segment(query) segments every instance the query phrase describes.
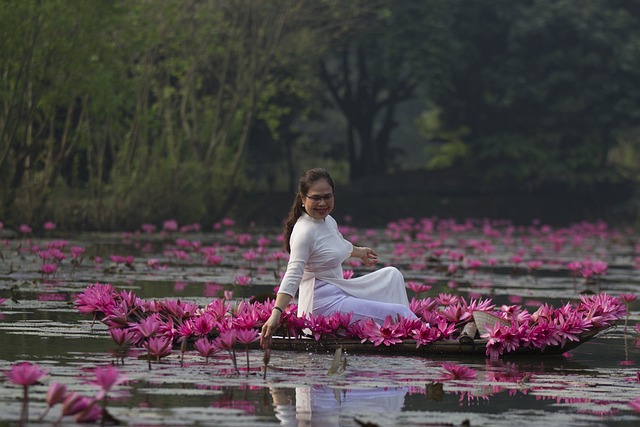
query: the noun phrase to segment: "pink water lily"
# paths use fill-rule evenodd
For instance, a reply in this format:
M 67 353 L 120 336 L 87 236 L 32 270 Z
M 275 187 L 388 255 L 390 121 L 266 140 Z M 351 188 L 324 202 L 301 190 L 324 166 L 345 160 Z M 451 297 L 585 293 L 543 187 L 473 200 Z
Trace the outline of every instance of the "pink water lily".
M 78 423 L 94 423 L 101 419 L 104 411 L 104 409 L 99 406 L 96 401 L 90 401 L 86 407 L 75 414 L 75 421 Z
M 147 339 L 156 335 L 161 324 L 163 320 L 157 314 L 153 314 L 148 317 L 142 319 L 138 322 L 132 325 L 134 333 L 142 339 Z
M 155 358 L 157 362 L 162 358 L 167 356 L 171 353 L 171 349 L 172 343 L 170 339 L 163 337 L 151 337 L 143 346 L 147 349 L 150 356 Z
M 316 341 L 319 341 L 324 335 L 331 334 L 333 330 L 325 316 L 319 315 L 308 314 L 306 318 L 305 323 L 306 327 L 311 330 L 313 336 Z
M 215 318 L 207 313 L 202 314 L 191 321 L 191 329 L 196 336 L 202 337 L 206 336 L 211 333 L 217 322 Z
M 249 350 L 249 344 L 250 344 L 260 339 L 260 332 L 256 329 L 240 329 L 236 330 L 236 334 L 237 342 L 245 345 L 246 349 L 246 369 L 247 375 L 250 371 Z
M 236 330 L 232 329 L 222 333 L 216 340 L 221 348 L 225 350 L 231 350 L 234 346 L 237 338 L 236 334 Z
M 29 395 L 29 387 L 38 384 L 41 379 L 47 374 L 47 371 L 43 370 L 36 364 L 29 362 L 19 362 L 12 365 L 10 369 L 6 373 L 7 379 L 12 383 L 23 387 L 23 404 L 21 414 L 21 424 L 24 424 L 28 419 Z
M 44 419 L 52 407 L 60 403 L 64 402 L 67 395 L 67 386 L 58 382 L 52 382 L 49 387 L 46 395 L 45 400 L 47 407 L 43 414 L 40 416 L 40 420 Z
M 209 358 L 213 356 L 221 350 L 221 348 L 217 346 L 215 341 L 210 341 L 207 337 L 203 337 L 194 342 L 194 346 L 196 350 L 201 356 L 205 357 L 205 364 L 209 364 L 208 363 Z
M 19 362 L 12 365 L 6 373 L 6 377 L 11 383 L 25 387 L 28 387 L 39 383 L 39 382 L 47 373 L 47 371 L 41 368 L 36 364 L 29 362 Z
M 122 375 L 116 367 L 109 365 L 110 366 L 96 368 L 94 372 L 96 378 L 87 382 L 97 386 L 101 389 L 96 397 L 97 400 L 101 400 L 105 398 L 110 390 L 115 386 L 120 384 L 126 381 L 126 376 Z
M 366 319 L 363 323 L 363 332 L 365 336 L 362 341 L 363 342 L 367 340 L 372 342 L 376 346 L 383 344 L 386 346 L 402 342 L 402 338 L 404 334 L 400 327 L 400 323 L 394 323 L 390 315 L 387 317 L 381 326 L 372 319 Z
M 58 382 L 52 382 L 49 387 L 47 393 L 45 397 L 45 401 L 49 407 L 53 406 L 64 401 L 67 391 L 67 386 Z
M 74 415 L 84 410 L 93 403 L 93 399 L 83 396 L 75 392 L 70 392 L 66 397 L 62 404 L 62 408 L 60 418 L 67 416 Z
M 634 301 L 639 297 L 635 294 L 625 293 L 619 295 L 619 298 L 627 304 Z
M 251 283 L 252 279 L 252 277 L 250 276 L 238 276 L 235 278 L 235 282 L 240 286 L 247 286 Z
M 416 341 L 416 348 L 422 345 L 427 345 L 437 340 L 440 336 L 440 331 L 436 328 L 431 328 L 428 323 L 421 322 L 420 329 L 414 329 L 410 337 Z
M 266 310 L 262 310 L 263 316 L 261 316 L 259 311 L 260 305 L 250 305 L 246 303 L 237 308 L 236 316 L 232 319 L 232 324 L 239 329 L 246 329 L 255 328 L 262 325 L 266 319 L 264 316 L 267 314 Z
M 227 350 L 232 360 L 235 372 L 239 373 L 237 365 L 236 355 L 235 350 L 235 346 L 237 339 L 237 331 L 234 329 L 230 329 L 221 333 L 219 337 L 215 341 L 216 345 L 222 349 Z
M 430 285 L 424 284 L 416 282 L 410 281 L 405 284 L 407 288 L 415 292 L 415 293 L 419 293 L 428 291 L 433 287 Z
M 115 288 L 109 284 L 94 283 L 85 288 L 76 298 L 74 303 L 76 308 L 80 313 L 89 314 L 94 314 L 97 312 L 103 312 L 108 311 L 109 307 L 115 304 L 114 296 Z
M 40 266 L 40 270 L 43 274 L 48 275 L 54 274 L 57 270 L 59 265 L 50 263 L 45 263 Z
M 532 314 L 520 306 L 502 306 L 496 310 L 490 299 L 480 299 L 479 295 L 468 300 L 461 296 L 442 293 L 436 298 L 412 299 L 408 306 L 419 317 L 416 321 L 387 319 L 382 326 L 368 321 L 353 322 L 348 314 L 334 314 L 327 316 L 296 316 L 297 306 L 291 303 L 282 316 L 282 330 L 287 336 L 300 337 L 309 328 L 315 339 L 346 337 L 388 346 L 410 339 L 415 340 L 417 347 L 436 340 L 453 338 L 457 332 L 456 325 L 470 320 L 473 310 L 481 310 L 509 319 L 514 326 L 495 332 L 488 340 L 487 355 L 494 358 L 524 346 L 543 350 L 548 346 L 563 346 L 570 341 L 576 341 L 585 330 L 609 326 L 626 313 L 626 307 L 622 300 L 605 294 L 582 296 L 578 306 L 567 304 L 557 309 L 548 304 L 543 304 Z M 117 325 L 133 333 L 132 345 L 141 345 L 153 336 L 165 337 L 172 345 L 192 336 L 205 337 L 219 335 L 216 342 L 226 349 L 233 349 L 234 342 L 227 343 L 233 330 L 257 330 L 270 315 L 274 300 L 262 302 L 238 301 L 232 308 L 230 301 L 220 298 L 214 299 L 204 307 L 188 306 L 174 300 L 143 302 L 130 292 L 116 292 L 108 286 L 91 286 L 77 297 L 78 309 L 92 314 L 109 313 L 103 320 L 108 323 L 116 321 Z M 114 341 L 123 339 L 122 332 L 117 332 Z M 126 314 L 129 319 L 125 325 L 123 319 Z M 124 314 L 125 307 L 131 312 Z
M 639 397 L 629 401 L 628 404 L 634 411 L 639 412 L 640 412 L 640 397 Z
M 132 333 L 130 329 L 122 328 L 109 328 L 108 332 L 113 340 L 119 347 L 123 347 L 129 345 L 132 339 Z

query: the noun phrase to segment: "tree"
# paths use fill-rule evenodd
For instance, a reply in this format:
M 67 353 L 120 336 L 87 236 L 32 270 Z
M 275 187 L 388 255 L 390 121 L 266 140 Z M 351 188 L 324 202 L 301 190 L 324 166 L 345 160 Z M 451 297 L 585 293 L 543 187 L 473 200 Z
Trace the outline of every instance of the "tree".
M 338 31 L 331 42 L 331 49 L 320 62 L 320 76 L 331 96 L 346 120 L 346 144 L 352 180 L 386 173 L 393 158 L 390 146 L 392 132 L 397 125 L 396 116 L 398 105 L 414 97 L 419 83 L 429 75 L 428 64 L 433 53 L 434 43 L 440 36 L 438 31 L 448 10 L 437 2 L 411 1 L 399 2 L 381 0 L 351 2 L 347 7 L 342 1 L 334 5 L 332 17 L 337 16 Z
M 430 85 L 430 93 L 440 115 L 431 125 L 432 135 L 444 135 L 442 147 L 462 156 L 457 160 L 490 186 L 518 187 L 531 189 L 560 182 L 575 185 L 617 179 L 610 160 L 611 150 L 640 117 L 640 91 L 636 83 L 639 77 L 640 52 L 636 48 L 640 34 L 636 2 L 593 1 L 589 2 L 539 0 L 535 2 L 487 1 L 453 3 L 456 17 L 452 29 L 451 53 L 446 66 L 450 69 L 448 85 Z M 461 141 L 466 145 L 466 149 L 456 150 Z
M 3 76 L 0 88 L 0 215 L 7 215 L 10 207 L 16 203 L 23 221 L 41 220 L 43 210 L 65 163 L 69 160 L 77 147 L 85 143 L 87 118 L 90 107 L 90 94 L 94 87 L 91 83 L 98 70 L 95 58 L 100 55 L 99 38 L 91 37 L 111 13 L 111 5 L 105 4 L 93 5 L 83 1 L 70 8 L 68 2 L 54 0 L 45 2 L 26 0 L 17 2 L 3 2 L 0 11 L 1 40 L 0 67 Z

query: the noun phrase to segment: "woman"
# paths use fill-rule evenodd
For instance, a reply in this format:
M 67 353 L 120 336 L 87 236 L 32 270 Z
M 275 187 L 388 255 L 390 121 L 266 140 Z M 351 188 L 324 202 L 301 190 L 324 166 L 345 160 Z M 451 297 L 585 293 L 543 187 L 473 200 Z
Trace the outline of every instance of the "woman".
M 269 347 L 272 335 L 278 327 L 283 311 L 299 289 L 298 317 L 310 312 L 316 315 L 329 315 L 334 312 L 352 313 L 352 322 L 369 317 L 382 324 L 387 316 L 416 318 L 409 308 L 403 275 L 394 267 L 386 267 L 363 276 L 350 279 L 343 279 L 342 263 L 349 257 L 360 258 L 366 266 L 373 266 L 378 260 L 377 254 L 372 248 L 355 246 L 341 236 L 336 222 L 330 215 L 334 207 L 334 183 L 327 170 L 316 168 L 306 172 L 300 179 L 297 193 L 284 228 L 284 240 L 286 249 L 290 254 L 287 270 L 282 280 L 271 315 L 263 327 L 261 333 L 261 343 L 263 347 Z

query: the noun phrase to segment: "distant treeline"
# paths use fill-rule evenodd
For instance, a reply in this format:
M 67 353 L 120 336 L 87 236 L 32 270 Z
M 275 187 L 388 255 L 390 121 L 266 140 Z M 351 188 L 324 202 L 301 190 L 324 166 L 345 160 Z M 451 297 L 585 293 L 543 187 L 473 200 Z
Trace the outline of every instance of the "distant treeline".
M 374 178 L 403 170 L 406 159 L 425 156 L 423 170 L 458 170 L 476 194 L 535 193 L 556 187 L 582 193 L 625 187 L 626 207 L 633 217 L 640 202 L 640 0 L 473 0 L 267 0 L 116 0 L 112 1 L 8 0 L 0 6 L 0 221 L 8 224 L 56 222 L 61 229 L 122 229 L 175 217 L 183 223 L 208 223 L 251 210 L 251 197 L 267 199 L 269 194 L 292 194 L 299 174 L 311 166 L 325 166 L 342 186 L 358 187 Z M 425 108 L 409 121 L 423 141 L 413 152 L 400 152 L 395 144 L 401 106 L 418 100 Z

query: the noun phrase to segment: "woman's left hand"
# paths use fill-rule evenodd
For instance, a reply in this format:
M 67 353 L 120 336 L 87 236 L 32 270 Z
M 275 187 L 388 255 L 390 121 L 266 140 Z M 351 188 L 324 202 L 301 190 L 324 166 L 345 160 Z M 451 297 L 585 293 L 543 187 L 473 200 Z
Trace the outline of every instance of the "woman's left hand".
M 372 249 L 368 247 L 363 247 L 359 249 L 361 249 L 362 253 L 360 257 L 362 260 L 365 266 L 371 266 L 375 265 L 378 261 L 378 254 Z

